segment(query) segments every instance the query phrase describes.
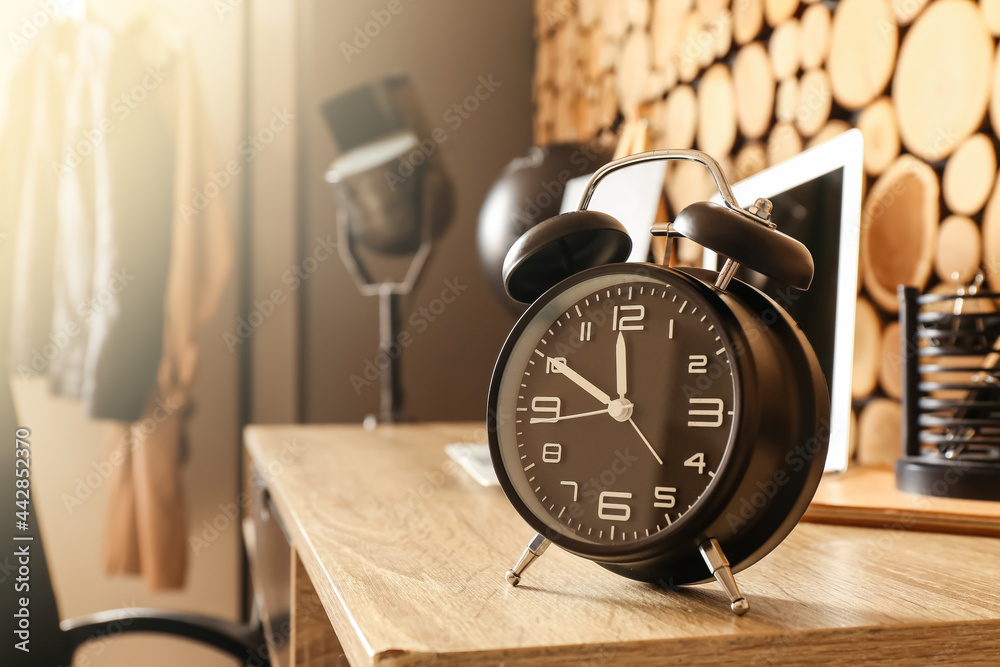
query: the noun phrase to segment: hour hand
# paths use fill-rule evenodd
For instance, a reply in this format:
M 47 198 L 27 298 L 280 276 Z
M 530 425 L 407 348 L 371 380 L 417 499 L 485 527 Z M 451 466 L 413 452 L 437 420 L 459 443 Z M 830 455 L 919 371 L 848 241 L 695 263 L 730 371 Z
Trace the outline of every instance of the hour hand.
M 588 380 L 583 377 L 578 373 L 567 366 L 565 362 L 560 359 L 548 357 L 548 362 L 555 371 L 562 374 L 605 405 L 609 405 L 612 401 L 609 395 L 601 390 Z

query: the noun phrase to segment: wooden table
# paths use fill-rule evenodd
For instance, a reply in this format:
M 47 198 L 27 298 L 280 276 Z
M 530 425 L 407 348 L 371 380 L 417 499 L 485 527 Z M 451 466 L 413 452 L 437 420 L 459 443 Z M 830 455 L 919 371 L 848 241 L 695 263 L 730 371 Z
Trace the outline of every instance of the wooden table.
M 1000 503 L 911 494 L 900 491 L 895 487 L 895 474 L 892 466 L 853 467 L 842 475 L 829 476 L 824 479 L 805 516 L 805 520 L 827 523 L 893 528 L 903 528 L 910 530 L 1000 537 Z
M 251 463 L 262 477 L 291 542 L 291 664 L 410 665 L 517 665 L 812 664 L 1000 664 L 1000 539 L 803 523 L 768 557 L 737 577 L 752 607 L 746 617 L 733 616 L 723 591 L 714 583 L 671 592 L 623 579 L 554 547 L 527 572 L 523 585 L 512 589 L 503 579 L 532 534 L 496 488 L 482 488 L 444 455 L 445 443 L 484 440 L 481 424 L 431 424 L 365 429 L 349 426 L 249 427 L 244 436 Z

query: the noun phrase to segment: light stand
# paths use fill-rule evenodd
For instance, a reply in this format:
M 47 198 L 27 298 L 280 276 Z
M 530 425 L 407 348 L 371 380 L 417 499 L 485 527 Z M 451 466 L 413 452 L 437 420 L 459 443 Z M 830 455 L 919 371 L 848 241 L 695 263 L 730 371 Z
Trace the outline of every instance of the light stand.
M 430 253 L 434 240 L 444 229 L 451 217 L 452 199 L 451 185 L 438 159 L 435 143 L 429 137 L 408 76 L 398 74 L 338 96 L 324 104 L 323 113 L 343 153 L 328 168 L 326 178 L 333 188 L 337 206 L 338 252 L 362 295 L 379 297 L 380 320 L 378 364 L 381 375 L 379 422 L 393 423 L 401 420 L 402 393 L 400 379 L 399 296 L 411 293 Z M 406 265 L 399 277 L 401 263 Z

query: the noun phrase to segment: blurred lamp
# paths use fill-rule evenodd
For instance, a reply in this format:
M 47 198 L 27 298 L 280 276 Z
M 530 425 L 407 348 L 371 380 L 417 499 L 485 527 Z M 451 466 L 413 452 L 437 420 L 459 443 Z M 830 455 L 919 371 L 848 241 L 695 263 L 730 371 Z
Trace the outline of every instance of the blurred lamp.
M 513 312 L 518 314 L 524 311 L 525 306 L 509 297 L 503 284 L 502 273 L 503 262 L 509 249 L 521 235 L 539 223 L 559 213 L 567 180 L 593 172 L 613 158 L 613 144 L 595 141 L 588 144 L 567 143 L 531 148 L 525 156 L 514 159 L 506 166 L 486 197 L 479 214 L 477 233 L 477 244 L 480 262 L 485 277 L 496 297 Z

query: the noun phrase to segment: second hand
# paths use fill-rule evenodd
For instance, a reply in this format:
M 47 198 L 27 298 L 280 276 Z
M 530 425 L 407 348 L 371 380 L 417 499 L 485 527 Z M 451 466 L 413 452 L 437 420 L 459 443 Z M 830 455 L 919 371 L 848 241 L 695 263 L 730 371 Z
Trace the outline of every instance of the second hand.
M 589 412 L 563 416 L 555 418 L 531 418 L 529 423 L 533 424 L 538 423 L 555 423 L 563 420 L 574 419 L 582 417 L 604 414 L 608 412 L 607 407 L 605 409 Z

